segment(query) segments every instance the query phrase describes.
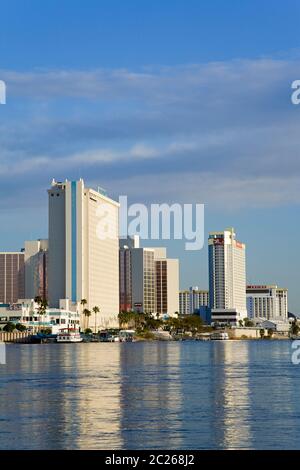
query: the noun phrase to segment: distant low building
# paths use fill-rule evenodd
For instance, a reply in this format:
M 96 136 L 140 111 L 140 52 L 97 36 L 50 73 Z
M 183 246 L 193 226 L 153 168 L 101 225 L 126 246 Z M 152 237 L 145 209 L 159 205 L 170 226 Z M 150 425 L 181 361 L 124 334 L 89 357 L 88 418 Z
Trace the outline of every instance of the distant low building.
M 262 328 L 269 330 L 270 329 L 277 332 L 281 332 L 286 333 L 288 332 L 290 328 L 290 324 L 288 322 L 278 321 L 264 320 L 266 321 L 262 321 L 259 326 Z
M 189 314 L 198 313 L 200 307 L 207 307 L 209 303 L 209 294 L 208 290 L 200 290 L 197 285 L 196 287 L 191 287 L 187 290 L 183 290 L 179 292 L 179 311 L 180 315 L 184 315 Z
M 240 320 L 241 320 L 241 315 L 239 310 L 233 308 L 231 309 L 224 309 L 218 308 L 220 309 L 211 309 L 211 320 L 212 324 L 229 325 L 238 325 Z
M 38 304 L 32 299 L 19 299 L 15 304 L 0 304 L 0 330 L 9 322 L 11 322 L 15 324 L 20 323 L 26 326 L 27 328 L 35 331 L 42 328 L 47 328 L 51 329 L 52 333 L 58 333 L 59 329 L 64 328 L 79 328 L 80 326 L 81 316 L 79 308 L 74 309 L 68 299 L 62 299 L 59 303 L 59 308 L 47 308 L 45 314 L 40 315 L 38 309 Z
M 276 285 L 248 285 L 246 289 L 247 307 L 248 317 L 254 320 L 258 319 L 267 320 L 277 320 L 286 322 L 288 319 L 288 289 L 284 288 L 280 288 Z

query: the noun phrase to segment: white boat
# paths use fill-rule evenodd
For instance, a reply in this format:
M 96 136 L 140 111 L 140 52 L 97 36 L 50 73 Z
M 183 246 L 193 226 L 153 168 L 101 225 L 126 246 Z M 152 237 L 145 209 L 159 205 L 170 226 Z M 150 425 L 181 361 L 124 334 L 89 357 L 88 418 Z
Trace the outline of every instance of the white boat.
M 213 340 L 228 340 L 229 338 L 229 336 L 227 332 L 215 332 L 211 334 L 210 339 Z
M 65 328 L 60 330 L 58 334 L 56 339 L 57 343 L 78 343 L 83 341 L 83 339 L 81 338 L 79 330 L 70 328 Z

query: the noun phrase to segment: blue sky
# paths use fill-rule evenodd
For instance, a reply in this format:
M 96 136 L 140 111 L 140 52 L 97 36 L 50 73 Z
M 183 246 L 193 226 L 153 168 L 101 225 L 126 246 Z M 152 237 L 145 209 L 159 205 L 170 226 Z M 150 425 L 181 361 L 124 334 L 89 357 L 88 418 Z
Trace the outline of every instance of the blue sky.
M 205 202 L 205 232 L 234 225 L 240 239 L 247 244 L 247 279 L 254 283 L 276 283 L 290 288 L 290 310 L 300 312 L 300 302 L 298 297 L 300 252 L 295 241 L 299 232 L 300 174 L 300 107 L 291 105 L 291 81 L 300 78 L 299 22 L 300 4 L 296 1 L 195 1 L 191 0 L 139 1 L 65 1 L 2 0 L 1 6 L 0 53 L 0 78 L 7 83 L 7 104 L 0 107 L 0 205 L 1 217 L 0 250 L 20 249 L 25 239 L 42 237 L 47 235 L 47 203 L 46 190 L 52 177 L 59 179 L 84 177 L 87 184 L 104 186 L 112 197 L 127 193 L 131 202 Z M 183 243 L 169 242 L 169 254 L 181 259 L 181 286 L 197 285 L 207 288 L 207 250 L 185 253 Z

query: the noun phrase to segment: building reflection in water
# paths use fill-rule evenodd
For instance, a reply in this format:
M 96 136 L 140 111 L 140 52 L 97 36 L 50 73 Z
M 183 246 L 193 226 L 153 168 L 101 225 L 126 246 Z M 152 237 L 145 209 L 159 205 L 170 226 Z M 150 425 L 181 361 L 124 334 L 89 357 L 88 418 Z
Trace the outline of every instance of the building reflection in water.
M 144 448 L 148 449 L 163 448 L 183 448 L 180 413 L 183 403 L 181 384 L 180 349 L 177 344 L 154 342 L 156 343 L 132 344 L 132 348 L 122 344 L 121 363 L 121 425 L 124 449 Z
M 141 343 L 97 343 L 70 345 L 7 345 L 7 365 L 0 367 L 0 449 L 170 449 L 299 448 L 300 420 L 299 390 L 300 384 L 299 367 L 291 364 L 289 343 L 285 341 L 231 341 L 191 342 L 173 343 L 163 342 Z
M 99 344 L 81 345 L 42 345 L 13 347 L 13 356 L 9 352 L 6 368 L 5 386 L 0 391 L 0 415 L 2 419 L 2 425 L 0 429 L 0 448 L 46 449 L 109 448 L 122 448 L 120 429 L 120 345 L 112 344 L 108 351 L 106 345 Z
M 211 343 L 211 409 L 212 413 L 211 428 L 212 432 L 211 437 L 213 443 L 213 447 L 218 448 L 232 449 L 241 448 L 247 448 L 251 447 L 251 409 L 249 383 L 249 342 L 217 341 Z

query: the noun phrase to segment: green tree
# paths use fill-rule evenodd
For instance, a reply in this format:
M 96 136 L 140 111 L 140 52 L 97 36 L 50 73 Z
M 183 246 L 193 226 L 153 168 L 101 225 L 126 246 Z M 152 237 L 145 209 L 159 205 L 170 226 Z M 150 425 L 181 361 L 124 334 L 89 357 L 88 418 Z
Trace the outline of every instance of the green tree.
M 51 328 L 42 328 L 40 331 L 41 333 L 46 335 L 50 335 L 52 332 Z
M 26 330 L 26 326 L 24 324 L 18 323 L 16 325 L 16 329 L 21 332 L 27 331 Z
M 94 306 L 92 310 L 94 312 L 95 318 L 95 329 L 94 331 L 96 334 L 97 330 L 96 332 L 97 324 L 97 315 L 100 311 L 99 307 L 98 306 Z
M 195 314 L 191 315 L 185 315 L 180 318 L 179 319 L 180 327 L 184 332 L 187 331 L 191 332 L 194 335 L 202 330 L 203 326 L 203 321 L 201 317 L 198 315 Z
M 239 320 L 239 326 L 242 327 L 243 327 L 243 320 Z
M 34 300 L 38 305 L 37 314 L 38 312 L 39 319 L 39 323 L 41 318 L 44 314 L 45 316 L 48 305 L 47 299 L 43 298 L 40 296 L 36 296 Z
M 294 319 L 290 327 L 290 333 L 295 336 L 298 336 L 300 329 L 300 328 L 296 319 Z
M 83 312 L 84 317 L 85 317 L 86 323 L 86 327 L 88 330 L 89 326 L 89 318 L 91 315 L 91 311 L 88 309 L 84 309 Z
M 4 325 L 3 331 L 7 332 L 11 332 L 15 330 L 16 326 L 15 324 L 9 321 L 5 326 Z
M 274 330 L 270 328 L 268 330 L 268 337 L 271 338 L 272 338 L 273 334 L 274 334 Z
M 88 335 L 92 334 L 92 330 L 90 328 L 86 328 L 84 331 L 85 334 Z
M 261 339 L 263 339 L 265 334 L 265 330 L 263 328 L 261 329 L 260 330 L 260 335 Z
M 254 326 L 254 322 L 250 319 L 249 318 L 245 318 L 244 321 L 245 328 L 246 327 L 252 327 Z

